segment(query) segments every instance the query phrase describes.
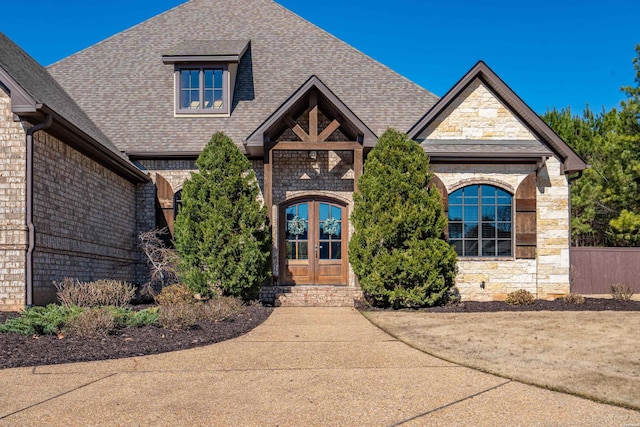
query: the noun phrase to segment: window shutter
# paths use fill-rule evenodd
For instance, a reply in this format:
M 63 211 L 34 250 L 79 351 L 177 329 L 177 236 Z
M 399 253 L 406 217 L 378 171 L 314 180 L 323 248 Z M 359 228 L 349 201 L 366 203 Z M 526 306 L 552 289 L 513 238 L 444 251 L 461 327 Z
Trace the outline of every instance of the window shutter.
M 162 175 L 156 173 L 157 199 L 164 218 L 164 222 L 161 217 L 156 221 L 158 225 L 166 224 L 172 236 L 174 231 L 174 222 L 173 199 L 174 193 L 172 187 Z
M 516 259 L 536 259 L 536 253 L 537 231 L 536 206 L 536 173 L 532 171 L 522 182 L 517 189 L 516 194 Z
M 448 193 L 446 188 L 443 183 L 436 175 L 432 174 L 429 182 L 428 187 L 431 188 L 435 187 L 440 194 L 442 202 L 444 214 L 445 218 L 448 218 Z M 444 231 L 444 237 L 447 241 L 449 236 L 448 233 L 448 225 Z

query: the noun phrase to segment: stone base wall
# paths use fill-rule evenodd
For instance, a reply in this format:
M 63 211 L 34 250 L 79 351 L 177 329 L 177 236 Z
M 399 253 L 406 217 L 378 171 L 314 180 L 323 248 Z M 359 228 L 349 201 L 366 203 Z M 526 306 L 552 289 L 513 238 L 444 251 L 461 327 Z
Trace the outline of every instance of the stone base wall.
M 139 259 L 137 248 L 136 186 L 45 132 L 37 132 L 34 137 L 34 220 L 36 230 L 36 248 L 34 254 L 34 304 L 40 305 L 55 301 L 55 289 L 51 283 L 70 276 L 84 281 L 102 279 L 116 279 L 136 283 L 136 270 Z
M 552 157 L 539 172 L 537 180 L 537 259 L 495 258 L 459 258 L 458 265 L 459 271 L 456 284 L 464 300 L 503 300 L 507 293 L 520 289 L 528 290 L 538 298 L 551 299 L 569 292 L 569 228 L 568 187 L 566 177 L 560 173 L 560 163 Z M 447 188 L 449 193 L 463 186 L 473 184 L 488 184 L 498 186 L 514 194 L 518 186 L 530 172 L 535 171 L 535 165 L 435 165 L 431 168 Z
M 19 310 L 25 307 L 25 260 L 27 245 L 26 210 L 26 133 L 22 123 L 13 121 L 10 98 L 0 85 L 0 310 Z

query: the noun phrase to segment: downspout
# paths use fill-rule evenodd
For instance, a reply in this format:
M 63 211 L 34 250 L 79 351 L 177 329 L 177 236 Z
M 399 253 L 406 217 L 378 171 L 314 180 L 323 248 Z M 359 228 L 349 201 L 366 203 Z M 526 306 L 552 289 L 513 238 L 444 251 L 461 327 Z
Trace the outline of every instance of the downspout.
M 30 309 L 33 305 L 33 254 L 36 246 L 35 235 L 35 226 L 33 222 L 33 170 L 34 148 L 33 136 L 37 131 L 45 130 L 51 126 L 52 122 L 52 116 L 46 113 L 44 122 L 29 128 L 26 133 L 26 148 L 27 152 L 26 179 L 26 222 L 28 233 L 28 246 L 26 256 L 26 307 Z
M 572 291 L 571 286 L 573 279 L 573 273 L 571 265 L 572 240 L 572 211 L 571 188 L 571 184 L 578 179 L 582 177 L 584 171 L 580 170 L 577 175 L 573 177 L 569 176 L 568 179 L 568 189 L 569 195 L 568 199 L 569 229 L 569 259 L 570 263 L 569 267 L 569 272 L 570 292 Z

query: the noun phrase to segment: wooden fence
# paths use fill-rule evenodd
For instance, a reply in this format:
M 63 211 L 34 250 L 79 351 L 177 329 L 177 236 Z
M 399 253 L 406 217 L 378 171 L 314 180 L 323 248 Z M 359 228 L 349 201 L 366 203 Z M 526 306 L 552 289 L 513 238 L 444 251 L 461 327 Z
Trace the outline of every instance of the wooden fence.
M 586 295 L 593 294 L 609 294 L 611 285 L 620 284 L 632 287 L 636 294 L 640 294 L 640 248 L 585 247 L 571 247 L 571 266 L 572 276 L 571 291 Z

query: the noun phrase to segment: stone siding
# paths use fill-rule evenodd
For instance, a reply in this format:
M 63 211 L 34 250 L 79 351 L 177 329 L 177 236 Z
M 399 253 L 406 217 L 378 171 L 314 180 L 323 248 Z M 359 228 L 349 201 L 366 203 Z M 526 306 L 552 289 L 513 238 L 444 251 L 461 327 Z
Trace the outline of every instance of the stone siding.
M 73 277 L 84 281 L 100 279 L 114 279 L 136 282 L 136 265 L 140 260 L 137 253 L 136 186 L 125 179 L 63 143 L 45 132 L 37 132 L 34 137 L 34 218 L 36 230 L 36 248 L 34 254 L 34 304 L 40 305 L 55 301 L 55 289 L 51 282 L 61 280 L 65 277 Z
M 0 246 L 0 310 L 19 310 L 25 307 L 25 260 L 27 245 L 26 212 L 26 133 L 21 123 L 13 121 L 10 96 L 0 87 Z
M 560 173 L 560 164 L 557 159 L 551 157 L 539 173 L 537 189 L 537 259 L 493 258 L 459 258 L 456 284 L 464 300 L 485 300 L 504 299 L 507 293 L 520 289 L 526 289 L 539 298 L 552 298 L 569 292 L 569 229 L 568 184 L 565 176 Z M 535 169 L 534 165 L 435 165 L 431 168 L 447 188 L 449 193 L 463 186 L 474 184 L 488 184 L 498 186 L 514 194 L 519 184 Z M 486 283 L 484 290 L 480 286 L 482 282 Z
M 448 106 L 436 120 L 420 135 L 419 139 L 459 139 L 482 140 L 535 140 L 536 138 L 524 124 L 507 109 L 504 104 L 477 78 L 468 86 L 452 104 Z

